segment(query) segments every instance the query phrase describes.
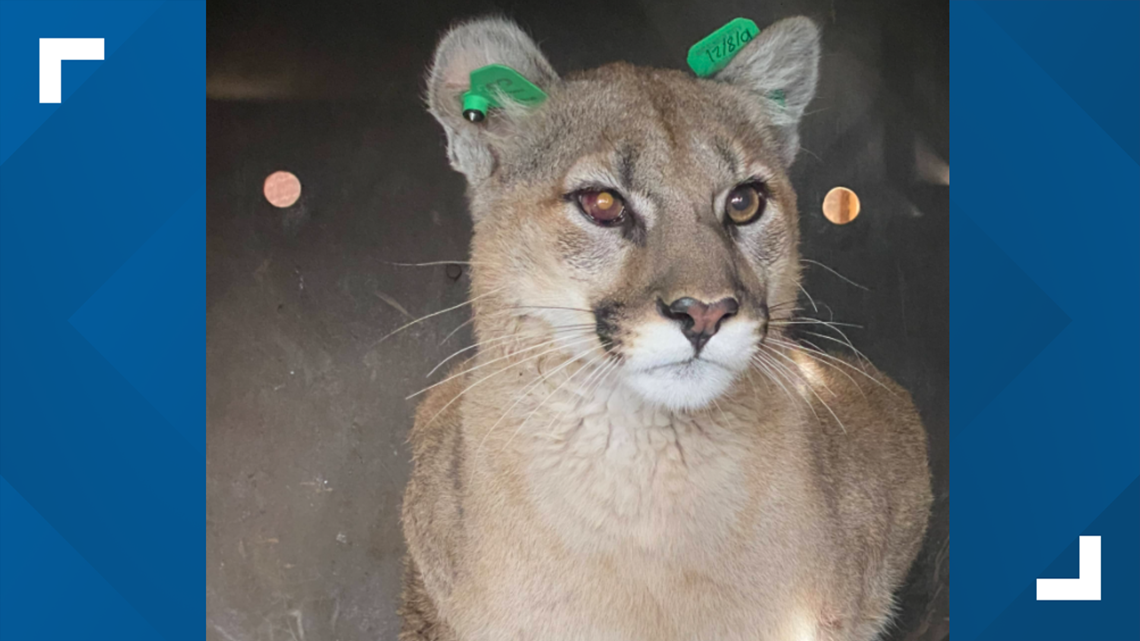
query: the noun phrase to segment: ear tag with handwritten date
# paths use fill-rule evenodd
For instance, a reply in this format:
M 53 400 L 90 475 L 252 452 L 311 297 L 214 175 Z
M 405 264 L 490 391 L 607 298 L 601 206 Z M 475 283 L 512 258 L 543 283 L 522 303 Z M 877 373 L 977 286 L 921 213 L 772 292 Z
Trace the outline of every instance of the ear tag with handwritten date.
M 698 77 L 706 78 L 723 69 L 739 51 L 761 32 L 753 21 L 745 18 L 736 18 L 692 46 L 689 51 L 687 60 L 690 67 Z M 786 108 L 785 95 L 783 90 L 777 89 L 768 93 L 767 97 L 778 104 L 781 109 Z
M 462 95 L 463 116 L 472 123 L 482 122 L 490 108 L 501 108 L 500 100 L 505 97 L 524 105 L 534 107 L 545 101 L 547 96 L 542 90 L 512 68 L 498 64 L 492 64 L 472 71 L 470 75 L 470 89 Z
M 753 21 L 745 18 L 736 18 L 698 42 L 689 49 L 687 63 L 698 77 L 708 77 L 723 69 L 744 46 L 759 34 L 760 30 Z

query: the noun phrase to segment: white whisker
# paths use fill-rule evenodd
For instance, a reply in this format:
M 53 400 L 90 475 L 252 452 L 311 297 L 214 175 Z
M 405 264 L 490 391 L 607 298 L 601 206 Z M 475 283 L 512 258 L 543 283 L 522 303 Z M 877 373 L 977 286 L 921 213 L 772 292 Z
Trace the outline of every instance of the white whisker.
M 882 388 L 893 396 L 899 396 L 896 392 L 888 387 L 879 380 L 864 370 L 851 364 L 842 359 L 827 353 L 817 345 L 805 339 L 801 339 L 803 343 L 811 346 L 812 350 L 809 350 L 802 345 L 798 347 L 807 351 L 812 351 L 816 354 L 825 358 L 829 359 L 862 375 Z
M 485 341 L 479 342 L 467 347 L 460 349 L 441 361 L 426 374 L 424 378 L 428 378 L 446 363 L 460 354 L 481 347 L 489 347 L 494 344 L 500 344 L 506 341 L 515 340 L 522 340 L 530 338 L 545 338 L 548 334 L 536 332 L 529 334 L 521 335 L 513 334 L 492 338 Z M 574 327 L 573 326 L 565 328 L 557 328 L 553 330 L 552 334 L 567 334 L 573 332 L 580 332 L 585 333 L 585 328 Z
M 584 400 L 588 401 L 600 386 L 601 382 L 607 377 L 609 373 L 615 370 L 619 361 L 615 359 L 606 362 L 592 372 L 582 384 L 587 390 L 582 396 Z M 548 437 L 554 437 L 553 429 L 555 425 L 574 405 L 570 404 L 561 412 L 552 419 L 545 429 Z M 611 355 L 607 353 L 602 357 L 608 357 Z M 595 383 L 590 390 L 591 382 Z
M 529 357 L 518 362 L 514 363 L 478 380 L 460 392 L 445 404 L 425 425 L 429 425 L 451 405 L 470 390 L 493 377 L 513 368 L 538 358 L 546 354 L 579 344 L 583 343 L 587 340 L 594 340 L 593 336 L 586 339 L 581 339 L 576 342 L 566 345 L 562 345 Z M 460 375 L 464 375 L 469 372 L 464 372 Z
M 866 398 L 862 388 L 852 376 L 842 369 L 831 363 L 824 360 L 820 360 L 820 356 L 845 364 L 841 360 L 831 356 L 821 351 L 814 351 L 794 342 L 785 341 L 769 337 L 769 340 L 774 343 L 799 352 L 819 363 L 833 369 L 848 379 L 857 390 Z M 860 373 L 866 376 L 866 373 L 856 369 Z
M 576 338 L 574 337 L 557 337 L 532 346 L 505 355 L 480 364 L 451 376 L 443 380 L 428 386 L 406 397 L 405 400 L 409 400 L 430 390 L 457 378 L 488 366 L 492 364 L 512 357 L 523 353 L 551 345 L 568 338 Z M 581 337 L 575 344 L 579 344 L 595 337 L 591 336 L 587 337 Z M 556 351 L 563 347 L 557 347 L 552 351 Z M 543 352 L 540 356 L 550 352 Z
M 846 340 L 840 340 L 833 337 L 817 333 L 816 332 L 804 331 L 805 334 L 814 336 L 835 342 L 848 348 L 859 358 L 866 363 L 870 363 L 870 361 L 864 354 L 854 347 L 849 338 L 840 330 L 833 328 L 832 329 L 840 334 Z
M 423 267 L 449 265 L 472 265 L 473 263 L 469 261 L 456 261 L 445 260 L 441 261 L 432 261 L 416 263 L 408 262 L 378 261 L 384 264 L 391 266 L 406 267 Z
M 796 396 L 792 395 L 791 391 L 784 385 L 779 372 L 775 367 L 775 363 L 765 357 L 762 352 L 758 352 L 753 358 L 753 362 L 763 368 L 766 376 L 769 380 L 777 384 L 784 392 L 792 403 L 796 403 Z M 819 418 L 812 406 L 803 395 L 796 393 L 800 397 L 799 401 L 803 403 L 815 414 L 818 422 Z M 795 381 L 789 379 L 789 383 L 796 389 Z
M 812 306 L 815 313 L 818 313 L 818 307 L 816 304 L 814 299 L 802 284 L 796 283 L 799 288 L 807 297 Z
M 826 409 L 840 426 L 842 431 L 846 434 L 846 429 L 844 425 L 837 415 L 826 401 L 817 393 L 812 385 L 803 376 L 792 371 L 791 373 L 799 378 L 804 385 Z M 799 371 L 799 366 L 791 359 L 781 354 L 775 348 L 769 348 L 770 352 L 786 359 Z M 824 387 L 834 396 L 834 392 L 824 384 Z M 761 347 L 766 347 L 762 343 Z
M 778 319 L 769 321 L 769 324 L 779 326 L 809 324 L 820 324 L 830 326 L 841 326 L 861 329 L 865 329 L 863 326 L 849 323 L 830 321 L 825 321 L 820 319 L 806 318 L 798 318 L 794 320 L 782 320 Z
M 470 299 L 462 303 L 424 316 L 409 322 L 390 332 L 382 337 L 373 344 L 370 349 L 383 342 L 392 336 L 410 327 L 430 318 L 467 306 L 480 299 L 502 291 L 506 287 L 500 287 Z
M 833 274 L 844 281 L 856 287 L 865 291 L 870 291 L 870 289 L 844 276 L 834 269 L 820 262 L 811 259 L 801 258 L 801 262 L 803 262 L 819 266 Z
M 464 327 L 474 322 L 475 319 L 473 315 L 471 318 L 459 325 L 448 333 L 439 343 L 441 346 Z
M 560 390 L 580 373 L 585 370 L 598 360 L 605 357 L 605 352 L 601 355 L 593 359 L 578 370 L 574 372 L 553 389 L 524 419 L 516 428 L 510 437 L 503 446 L 502 450 L 505 450 L 522 429 L 537 412 Z M 580 360 L 576 357 L 572 362 Z

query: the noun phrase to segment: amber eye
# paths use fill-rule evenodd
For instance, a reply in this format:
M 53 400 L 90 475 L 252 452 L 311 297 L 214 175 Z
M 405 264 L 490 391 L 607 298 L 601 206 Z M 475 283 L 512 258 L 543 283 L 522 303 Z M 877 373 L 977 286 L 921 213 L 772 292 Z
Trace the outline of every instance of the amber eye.
M 625 206 L 620 196 L 609 190 L 600 190 L 598 191 L 582 191 L 577 194 L 578 203 L 582 211 L 596 223 L 605 226 L 613 226 L 621 223 L 625 216 Z
M 758 219 L 765 210 L 767 198 L 767 191 L 762 183 L 750 183 L 736 186 L 728 195 L 725 206 L 727 221 L 737 225 L 743 225 L 751 223 Z

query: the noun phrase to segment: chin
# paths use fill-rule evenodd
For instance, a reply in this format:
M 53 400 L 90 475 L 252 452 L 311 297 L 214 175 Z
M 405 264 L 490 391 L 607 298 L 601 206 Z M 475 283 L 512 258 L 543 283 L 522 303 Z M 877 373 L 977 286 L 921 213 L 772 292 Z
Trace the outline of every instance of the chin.
M 737 377 L 737 373 L 710 361 L 698 359 L 671 365 L 661 366 L 646 370 L 630 372 L 623 379 L 627 386 L 649 403 L 673 410 L 688 410 L 704 408 L 728 390 Z

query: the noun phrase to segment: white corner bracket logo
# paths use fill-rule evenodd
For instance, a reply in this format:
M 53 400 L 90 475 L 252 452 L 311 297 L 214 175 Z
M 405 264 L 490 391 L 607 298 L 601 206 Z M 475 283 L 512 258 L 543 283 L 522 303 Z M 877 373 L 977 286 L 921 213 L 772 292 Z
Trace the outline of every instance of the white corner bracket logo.
M 1079 536 L 1079 578 L 1053 579 L 1036 579 L 1036 601 L 1101 601 L 1101 536 Z
M 39 38 L 39 100 L 40 104 L 51 103 L 61 103 L 61 81 L 62 77 L 61 64 L 63 60 L 104 60 L 104 38 Z

